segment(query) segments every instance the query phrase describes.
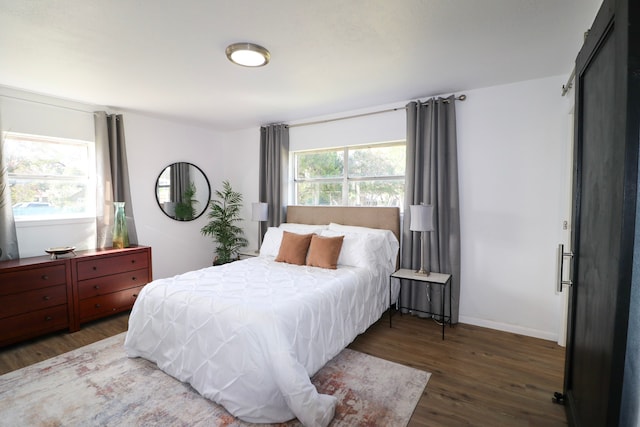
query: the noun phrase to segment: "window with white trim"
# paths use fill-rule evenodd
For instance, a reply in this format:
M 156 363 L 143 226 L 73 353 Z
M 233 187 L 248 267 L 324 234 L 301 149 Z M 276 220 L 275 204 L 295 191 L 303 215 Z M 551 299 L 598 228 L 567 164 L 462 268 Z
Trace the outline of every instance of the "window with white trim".
M 24 220 L 42 220 L 95 217 L 95 142 L 7 132 L 4 136 L 4 145 L 14 218 L 18 222 Z
M 299 205 L 377 206 L 403 206 L 406 159 L 406 142 L 398 142 L 351 146 L 336 148 L 293 152 L 294 176 L 294 189 L 295 203 Z

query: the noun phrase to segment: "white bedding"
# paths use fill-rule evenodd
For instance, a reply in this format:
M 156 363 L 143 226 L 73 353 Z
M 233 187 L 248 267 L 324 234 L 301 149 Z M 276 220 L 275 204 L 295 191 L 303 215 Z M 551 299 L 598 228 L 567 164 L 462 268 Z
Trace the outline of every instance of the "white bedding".
M 171 278 L 156 280 L 144 287 L 131 313 L 125 347 L 129 357 L 143 357 L 156 363 L 163 371 L 191 385 L 204 396 L 222 405 L 232 414 L 247 422 L 283 422 L 296 417 L 306 426 L 327 425 L 333 417 L 336 402 L 334 397 L 317 393 L 309 378 L 380 317 L 389 306 L 389 275 L 395 266 L 378 264 L 373 269 L 345 266 L 332 270 L 274 262 L 271 256 L 261 256 L 241 261 L 191 272 Z M 398 294 L 394 288 L 393 299 Z

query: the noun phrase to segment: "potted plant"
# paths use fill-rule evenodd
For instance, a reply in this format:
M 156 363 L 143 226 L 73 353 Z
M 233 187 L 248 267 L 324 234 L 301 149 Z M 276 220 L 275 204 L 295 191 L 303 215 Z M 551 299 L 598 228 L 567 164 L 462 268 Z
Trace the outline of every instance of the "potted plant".
M 196 193 L 196 188 L 195 183 L 191 182 L 184 192 L 181 201 L 177 202 L 175 208 L 175 213 L 176 219 L 180 220 L 184 220 L 188 221 L 194 219 L 196 214 L 194 205 L 198 204 L 198 201 L 194 197 Z
M 235 260 L 240 249 L 247 246 L 248 242 L 242 229 L 235 224 L 242 219 L 239 215 L 242 204 L 242 195 L 234 191 L 228 181 L 224 181 L 222 191 L 216 190 L 214 194 L 216 196 L 209 203 L 209 209 L 208 218 L 211 220 L 201 230 L 202 234 L 212 236 L 216 241 L 218 245 L 215 252 L 216 256 L 214 260 L 214 265 L 227 263 Z

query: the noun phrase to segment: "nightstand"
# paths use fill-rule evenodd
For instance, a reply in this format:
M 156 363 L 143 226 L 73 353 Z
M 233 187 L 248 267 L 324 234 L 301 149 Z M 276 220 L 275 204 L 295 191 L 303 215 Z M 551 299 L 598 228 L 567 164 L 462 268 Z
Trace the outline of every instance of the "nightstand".
M 254 257 L 259 256 L 259 252 L 258 252 L 254 250 L 244 250 L 246 251 L 242 251 L 238 252 L 238 260 L 242 260 Z
M 442 314 L 427 312 L 409 307 L 401 307 L 401 297 L 400 299 L 402 287 L 400 287 L 400 292 L 397 305 L 398 310 L 405 309 L 438 316 L 442 316 L 442 338 L 444 341 L 445 331 L 445 325 L 448 324 L 451 326 L 451 309 L 452 305 L 451 294 L 451 289 L 450 289 L 448 301 L 449 307 L 449 315 L 445 316 L 445 297 L 447 285 L 451 288 L 451 274 L 436 273 L 432 272 L 427 275 L 417 273 L 411 269 L 400 269 L 390 275 L 389 284 L 389 305 L 390 327 L 392 326 L 391 281 L 392 278 L 403 279 L 412 281 L 427 285 L 436 285 L 442 287 L 441 298 L 441 304 Z

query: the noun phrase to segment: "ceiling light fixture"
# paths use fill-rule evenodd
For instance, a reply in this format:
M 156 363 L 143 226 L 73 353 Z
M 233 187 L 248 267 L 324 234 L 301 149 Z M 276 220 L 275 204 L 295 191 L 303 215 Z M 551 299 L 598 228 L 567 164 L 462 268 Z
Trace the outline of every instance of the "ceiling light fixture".
M 241 66 L 252 67 L 258 67 L 266 65 L 270 59 L 270 53 L 266 48 L 252 43 L 244 42 L 240 43 L 236 43 L 229 45 L 226 49 L 226 55 L 230 61 Z

